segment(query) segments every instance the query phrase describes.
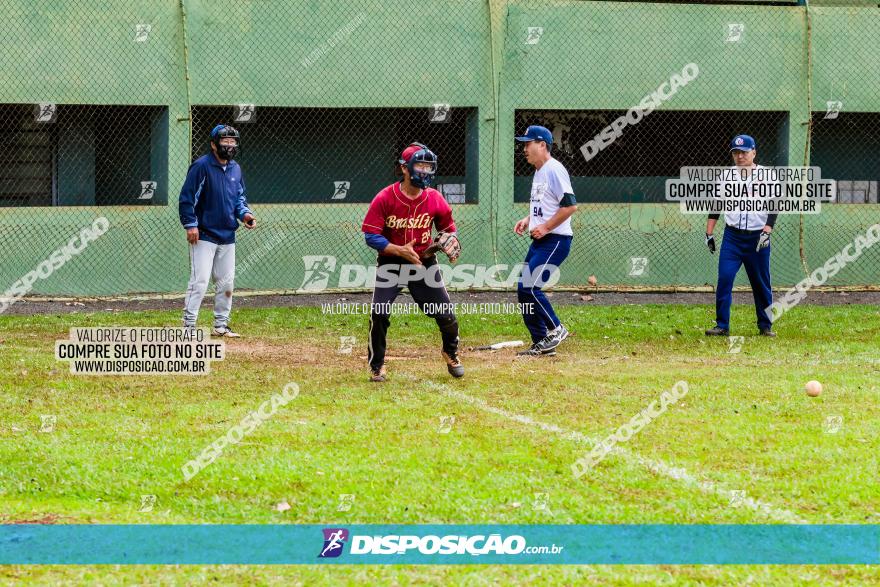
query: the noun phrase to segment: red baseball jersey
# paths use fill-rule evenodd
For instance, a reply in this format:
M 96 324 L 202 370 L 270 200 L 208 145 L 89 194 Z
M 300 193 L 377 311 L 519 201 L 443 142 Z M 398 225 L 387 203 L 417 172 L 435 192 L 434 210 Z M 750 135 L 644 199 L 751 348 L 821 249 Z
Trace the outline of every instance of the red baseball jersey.
M 403 194 L 398 181 L 380 191 L 372 201 L 362 225 L 362 231 L 366 233 L 380 234 L 388 239 L 390 243 L 402 246 L 415 239 L 414 249 L 419 255 L 433 242 L 432 223 L 439 232 L 456 232 L 451 208 L 441 193 L 433 188 L 425 188 L 417 198 L 412 199 Z

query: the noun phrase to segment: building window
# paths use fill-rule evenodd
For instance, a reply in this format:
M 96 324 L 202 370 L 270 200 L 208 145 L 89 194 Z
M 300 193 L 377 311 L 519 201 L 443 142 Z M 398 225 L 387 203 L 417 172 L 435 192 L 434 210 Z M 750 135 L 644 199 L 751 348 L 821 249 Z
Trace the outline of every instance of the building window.
M 163 107 L 32 104 L 0 104 L 0 121 L 8 135 L 7 148 L 0 150 L 0 207 L 55 206 L 154 205 L 167 203 L 167 109 Z
M 249 203 L 369 203 L 382 188 L 395 181 L 394 171 L 399 153 L 412 141 L 424 143 L 438 155 L 438 187 L 451 203 L 477 203 L 477 108 L 368 108 L 294 108 L 246 106 L 194 106 L 193 111 L 193 159 L 210 151 L 209 139 L 211 128 L 220 123 L 230 124 L 240 131 L 242 139 L 241 153 L 238 159 L 242 166 Z
M 579 110 L 575 111 L 517 110 L 515 114 L 515 131 L 521 135 L 529 125 L 537 124 L 547 127 L 554 135 L 553 156 L 562 162 L 570 173 L 577 202 L 665 202 L 665 179 L 679 176 L 682 166 L 723 166 L 732 164 L 729 152 L 729 143 L 736 134 L 751 134 L 757 141 L 756 162 L 765 165 L 788 165 L 788 113 L 764 111 L 653 111 L 635 124 L 624 126 L 619 136 L 610 140 L 597 139 L 615 120 L 626 115 L 626 110 Z M 534 168 L 526 162 L 521 143 L 515 143 L 515 202 L 528 202 Z
M 850 112 L 840 112 L 831 102 L 827 111 L 813 113 L 812 141 L 811 146 L 811 165 L 820 167 L 822 178 L 837 180 L 837 203 L 878 203 L 878 184 L 880 177 L 880 113 Z

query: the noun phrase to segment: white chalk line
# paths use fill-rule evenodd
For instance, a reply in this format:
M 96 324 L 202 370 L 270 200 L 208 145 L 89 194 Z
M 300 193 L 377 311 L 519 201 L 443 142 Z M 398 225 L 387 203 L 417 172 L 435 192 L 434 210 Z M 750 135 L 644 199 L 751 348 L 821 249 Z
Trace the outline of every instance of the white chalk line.
M 729 503 L 736 501 L 738 505 L 764 515 L 776 521 L 793 524 L 808 524 L 808 522 L 787 509 L 778 508 L 769 503 L 752 498 L 742 490 L 732 490 L 717 482 L 699 479 L 682 467 L 673 467 L 664 461 L 645 457 L 618 445 L 608 453 L 617 455 L 628 463 L 643 467 L 655 474 L 669 478 L 695 488 L 704 493 L 724 498 Z M 429 379 L 418 378 L 407 373 L 400 373 L 405 377 L 422 383 L 449 396 L 463 401 L 484 411 L 512 421 L 553 433 L 565 439 L 588 445 L 592 448 L 599 442 L 598 438 L 588 436 L 576 431 L 567 430 L 558 426 L 538 421 L 527 416 L 510 412 L 490 405 L 483 400 L 455 390 L 444 384 L 437 383 Z

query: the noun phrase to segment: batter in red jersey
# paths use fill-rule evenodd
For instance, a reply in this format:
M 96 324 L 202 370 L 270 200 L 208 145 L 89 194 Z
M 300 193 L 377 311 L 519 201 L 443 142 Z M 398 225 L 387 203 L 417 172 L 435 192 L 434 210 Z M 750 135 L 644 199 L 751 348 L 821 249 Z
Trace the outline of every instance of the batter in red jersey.
M 458 357 L 458 324 L 437 264 L 435 252 L 440 248 L 455 262 L 460 250 L 451 209 L 441 193 L 430 187 L 436 175 L 437 156 L 423 144 L 415 143 L 406 148 L 400 156 L 397 169 L 403 179 L 381 190 L 372 201 L 362 226 L 367 245 L 378 252 L 377 276 L 372 298 L 368 354 L 372 381 L 381 382 L 386 380 L 385 356 L 387 331 L 390 325 L 390 307 L 403 288 L 407 287 L 414 300 L 426 315 L 436 320 L 442 337 L 442 355 L 449 373 L 455 377 L 463 377 L 464 369 Z M 436 240 L 433 236 L 434 228 L 439 233 Z

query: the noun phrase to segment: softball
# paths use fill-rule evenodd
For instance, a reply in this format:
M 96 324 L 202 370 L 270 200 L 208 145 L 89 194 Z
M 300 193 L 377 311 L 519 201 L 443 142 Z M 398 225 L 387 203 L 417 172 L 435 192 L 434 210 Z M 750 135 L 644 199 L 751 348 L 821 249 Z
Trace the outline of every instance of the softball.
M 811 380 L 806 383 L 805 388 L 806 394 L 811 397 L 816 397 L 820 395 L 822 391 L 822 384 L 815 380 Z

